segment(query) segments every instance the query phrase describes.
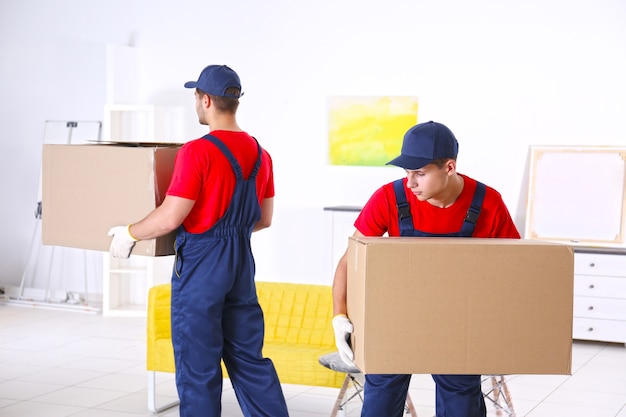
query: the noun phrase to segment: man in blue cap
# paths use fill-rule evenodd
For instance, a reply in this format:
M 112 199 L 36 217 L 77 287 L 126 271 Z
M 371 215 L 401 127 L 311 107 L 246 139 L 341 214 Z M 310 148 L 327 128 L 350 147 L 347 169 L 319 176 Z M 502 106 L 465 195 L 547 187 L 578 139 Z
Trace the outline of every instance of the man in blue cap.
M 236 112 L 242 92 L 239 76 L 226 65 L 210 65 L 203 69 L 198 80 L 185 83 L 185 87 L 195 89 L 196 109 L 200 124 L 209 126 L 211 133 L 183 145 L 177 154 L 172 179 L 163 203 L 139 222 L 125 226 L 113 227 L 109 233 L 113 238 L 109 252 L 115 257 L 128 258 L 136 241 L 161 236 L 177 229 L 175 262 L 172 277 L 171 322 L 181 417 L 221 417 L 222 372 L 220 362 L 224 362 L 244 416 L 286 417 L 288 413 L 282 389 L 272 361 L 262 356 L 264 333 L 263 313 L 258 302 L 254 279 L 255 267 L 250 241 L 253 232 L 270 226 L 273 212 L 274 185 L 272 159 L 255 139 L 239 127 L 236 120 Z
M 456 169 L 458 143 L 452 132 L 443 124 L 431 121 L 417 125 L 406 131 L 400 155 L 388 163 L 405 169 L 406 177 L 385 185 L 376 190 L 362 210 L 354 224 L 356 228 L 354 236 L 383 236 L 386 232 L 390 236 L 506 238 L 521 238 L 499 193 L 495 190 L 465 175 L 458 173 Z M 481 391 L 481 375 L 432 375 L 436 385 L 436 417 L 485 417 L 486 409 Z M 409 386 L 411 375 L 388 375 L 366 374 L 362 417 L 376 417 L 381 416 L 398 417 L 402 416 Z M 347 257 L 345 253 L 338 263 L 333 282 L 334 316 L 333 321 L 337 347 L 341 357 L 346 363 L 353 366 L 353 353 L 347 341 L 353 330 L 352 324 L 346 314 L 347 278 Z

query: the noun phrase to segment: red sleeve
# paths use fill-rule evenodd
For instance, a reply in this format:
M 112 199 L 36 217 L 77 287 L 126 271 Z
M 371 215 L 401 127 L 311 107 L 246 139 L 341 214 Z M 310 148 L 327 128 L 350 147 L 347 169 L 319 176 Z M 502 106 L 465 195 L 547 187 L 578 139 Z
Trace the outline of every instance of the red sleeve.
M 390 206 L 389 193 L 389 183 L 375 191 L 361 211 L 354 224 L 357 230 L 365 236 L 382 236 L 387 233 L 392 236 L 399 234 L 399 231 L 394 233 L 388 229 L 398 229 L 397 220 L 397 210 L 395 207 L 395 199 Z M 390 191 L 393 193 L 393 186 Z
M 265 190 L 261 197 L 266 198 L 271 198 L 275 196 L 274 180 L 273 173 L 273 162 L 269 153 L 263 149 L 263 152 L 266 158 L 264 158 L 263 163 L 268 165 L 266 172 L 268 172 L 267 182 L 265 184 Z M 257 186 L 261 186 L 261 182 L 259 178 L 257 178 Z
M 476 230 L 474 234 L 475 237 L 502 238 L 508 238 L 517 239 L 521 238 L 520 234 L 515 225 L 506 206 L 499 193 L 495 189 L 488 188 L 478 221 Z

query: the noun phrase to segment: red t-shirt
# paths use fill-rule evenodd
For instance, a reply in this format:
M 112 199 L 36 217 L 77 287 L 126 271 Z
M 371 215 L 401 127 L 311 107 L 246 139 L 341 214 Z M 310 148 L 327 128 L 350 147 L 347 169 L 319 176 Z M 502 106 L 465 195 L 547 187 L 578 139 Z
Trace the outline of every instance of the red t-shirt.
M 405 194 L 410 207 L 414 228 L 423 232 L 440 234 L 453 233 L 460 231 L 473 197 L 477 181 L 459 173 L 464 180 L 464 187 L 459 197 L 450 207 L 444 208 L 437 207 L 425 201 L 419 201 L 406 186 L 407 178 L 403 180 Z M 357 230 L 366 236 L 382 236 L 387 232 L 389 236 L 400 236 L 398 213 L 393 183 L 389 183 L 378 189 L 372 196 L 362 210 L 354 224 Z M 500 194 L 492 188 L 487 186 L 481 211 L 474 232 L 472 236 L 480 238 L 520 238 L 520 234 L 514 224 Z
M 203 233 L 213 226 L 225 213 L 230 204 L 235 185 L 235 175 L 227 158 L 215 145 L 206 139 L 201 138 L 185 143 L 177 153 L 172 178 L 167 193 L 169 195 L 190 199 L 195 201 L 193 208 L 182 224 L 189 233 Z M 210 133 L 220 139 L 233 154 L 242 168 L 244 178 L 248 178 L 256 162 L 258 154 L 257 143 L 248 133 L 219 130 Z M 274 197 L 273 167 L 271 157 L 266 151 L 262 150 L 263 154 L 262 161 L 256 180 L 256 190 L 260 205 L 264 198 Z

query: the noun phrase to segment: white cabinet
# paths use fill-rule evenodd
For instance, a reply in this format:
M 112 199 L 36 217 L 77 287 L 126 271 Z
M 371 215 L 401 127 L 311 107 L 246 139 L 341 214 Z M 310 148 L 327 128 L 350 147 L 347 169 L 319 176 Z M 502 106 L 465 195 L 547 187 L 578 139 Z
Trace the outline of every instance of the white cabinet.
M 575 253 L 574 302 L 573 337 L 576 339 L 626 343 L 626 251 L 611 253 L 605 253 L 580 251 Z
M 170 282 L 174 260 L 174 256 L 152 257 L 131 255 L 130 259 L 115 259 L 109 253 L 105 251 L 103 262 L 103 299 L 102 314 L 110 316 L 146 316 L 147 299 L 148 291 L 152 286 Z

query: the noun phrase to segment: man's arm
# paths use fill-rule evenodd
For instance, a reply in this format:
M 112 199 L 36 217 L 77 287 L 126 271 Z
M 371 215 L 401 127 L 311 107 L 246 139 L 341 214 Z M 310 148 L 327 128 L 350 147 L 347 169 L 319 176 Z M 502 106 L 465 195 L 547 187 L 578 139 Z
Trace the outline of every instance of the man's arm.
M 343 314 L 347 314 L 347 307 L 346 303 L 347 295 L 347 250 L 338 262 L 335 273 L 333 283 L 333 315 Z M 353 235 L 355 237 L 365 237 L 362 233 L 356 230 Z
M 355 366 L 353 362 L 354 358 L 354 354 L 348 342 L 350 335 L 353 331 L 353 326 L 346 314 L 347 312 L 347 270 L 348 259 L 346 251 L 339 261 L 335 272 L 332 289 L 333 295 L 333 308 L 334 316 L 332 321 L 335 337 L 335 342 L 341 359 L 347 364 L 351 366 Z M 365 236 L 356 230 L 353 236 L 359 237 Z
M 273 215 L 273 205 L 274 197 L 270 198 L 266 198 L 262 200 L 261 207 L 261 216 L 259 221 L 254 225 L 253 232 L 261 230 L 270 226 L 272 221 Z
M 161 205 L 148 214 L 144 219 L 137 223 L 126 226 L 116 226 L 111 228 L 107 234 L 113 238 L 109 250 L 113 257 L 127 259 L 130 255 L 135 243 L 139 240 L 151 239 L 168 234 L 180 226 L 195 204 L 194 200 L 173 196 L 167 195 Z
M 173 231 L 179 227 L 187 216 L 195 204 L 195 200 L 192 200 L 176 196 L 166 195 L 164 201 L 141 221 L 130 226 L 129 231 L 132 236 L 138 240 L 143 240 L 150 239 L 165 235 Z

